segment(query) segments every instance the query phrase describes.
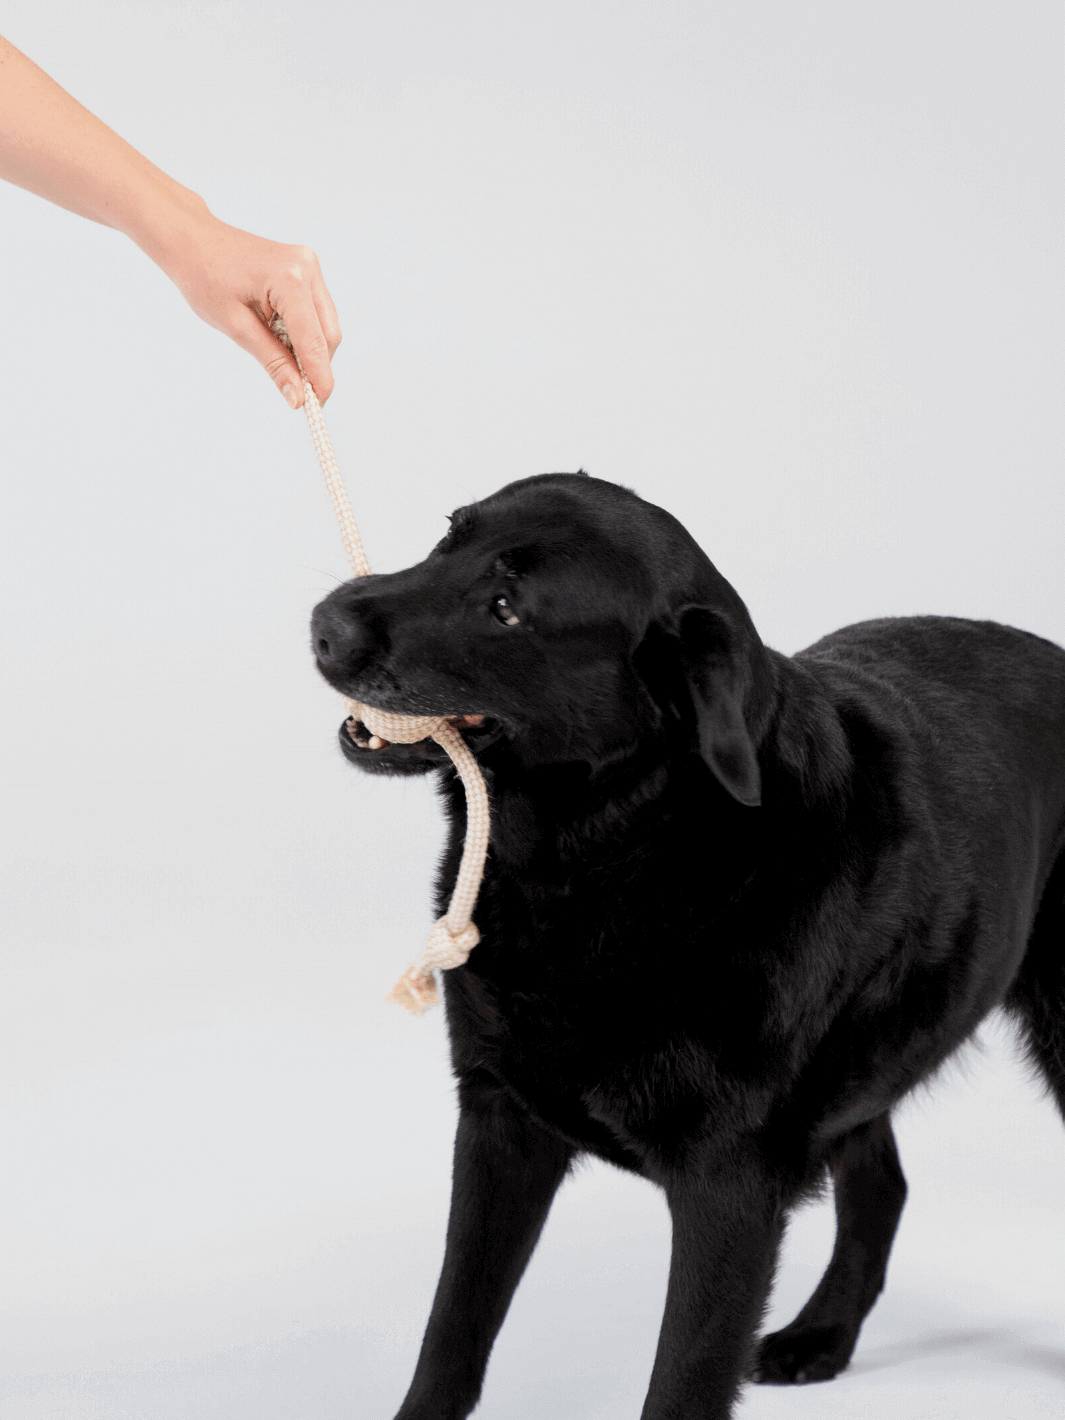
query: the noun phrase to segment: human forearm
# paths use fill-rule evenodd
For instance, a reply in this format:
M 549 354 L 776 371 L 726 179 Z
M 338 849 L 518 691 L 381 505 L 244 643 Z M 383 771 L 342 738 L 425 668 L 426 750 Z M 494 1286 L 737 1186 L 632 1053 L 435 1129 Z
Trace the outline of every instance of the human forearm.
M 0 176 L 80 215 L 124 232 L 145 248 L 158 244 L 162 213 L 168 211 L 189 219 L 208 216 L 206 206 L 200 198 L 170 178 L 85 108 L 10 43 L 0 37 Z
M 303 402 L 302 384 L 291 355 L 267 330 L 264 322 L 279 310 L 318 397 L 324 401 L 334 386 L 329 362 L 341 338 L 337 317 L 313 252 L 307 248 L 272 242 L 226 225 L 210 213 L 203 199 L 165 174 L 75 100 L 21 52 L 0 37 L 0 176 L 80 215 L 126 233 L 174 281 L 198 316 L 230 336 L 260 362 L 294 408 Z

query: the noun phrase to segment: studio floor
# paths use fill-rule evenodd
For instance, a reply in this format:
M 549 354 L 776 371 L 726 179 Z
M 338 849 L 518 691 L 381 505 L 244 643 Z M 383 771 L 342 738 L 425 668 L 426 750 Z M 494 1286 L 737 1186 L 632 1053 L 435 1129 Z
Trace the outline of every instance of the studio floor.
M 23 1290 L 23 1308 L 8 1288 L 0 1405 L 5 1420 L 336 1420 L 395 1414 L 409 1378 L 439 1261 L 448 1194 L 431 1137 L 422 1176 L 408 1166 L 407 1186 L 231 1227 L 229 1238 L 166 1246 L 162 1222 L 141 1255 L 83 1268 L 79 1285 Z M 868 1318 L 851 1369 L 832 1383 L 795 1388 L 748 1387 L 737 1413 L 746 1420 L 778 1420 L 807 1415 L 839 1420 L 1028 1420 L 1065 1414 L 1065 1207 L 1065 1132 L 1015 1060 L 1007 1030 L 993 1022 L 959 1065 L 900 1113 L 896 1129 L 911 1189 L 884 1294 Z M 584 1168 L 565 1185 L 497 1344 L 478 1415 L 487 1420 L 595 1420 L 638 1415 L 649 1374 L 666 1280 L 670 1226 L 655 1190 L 599 1166 Z M 824 1200 L 799 1214 L 790 1230 L 767 1325 L 784 1324 L 812 1291 L 832 1242 L 831 1204 Z M 4 1224 L 45 1232 L 47 1199 L 38 1214 Z

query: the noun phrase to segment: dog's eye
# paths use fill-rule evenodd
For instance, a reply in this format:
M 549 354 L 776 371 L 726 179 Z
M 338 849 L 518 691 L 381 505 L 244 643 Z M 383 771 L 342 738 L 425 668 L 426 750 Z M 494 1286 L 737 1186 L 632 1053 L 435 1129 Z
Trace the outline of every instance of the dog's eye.
M 520 619 L 515 612 L 508 599 L 501 594 L 495 598 L 492 607 L 496 619 L 506 626 L 513 626 L 519 624 Z

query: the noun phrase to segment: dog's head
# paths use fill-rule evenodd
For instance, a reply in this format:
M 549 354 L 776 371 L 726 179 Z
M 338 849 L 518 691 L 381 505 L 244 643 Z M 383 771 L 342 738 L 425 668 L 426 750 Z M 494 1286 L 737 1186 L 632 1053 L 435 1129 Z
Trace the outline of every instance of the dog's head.
M 528 772 L 549 764 L 580 763 L 596 771 L 665 736 L 687 738 L 735 800 L 752 805 L 760 802 L 760 773 L 751 729 L 758 694 L 761 644 L 740 599 L 675 518 L 626 489 L 580 474 L 551 474 L 526 479 L 454 514 L 449 532 L 423 562 L 401 572 L 358 579 L 336 589 L 313 612 L 312 635 L 317 664 L 330 685 L 363 703 L 395 712 L 452 716 L 473 750 L 487 760 L 505 752 Z M 363 726 L 349 724 L 340 733 L 345 755 L 363 768 L 391 772 L 419 772 L 442 762 L 435 746 L 376 745 Z

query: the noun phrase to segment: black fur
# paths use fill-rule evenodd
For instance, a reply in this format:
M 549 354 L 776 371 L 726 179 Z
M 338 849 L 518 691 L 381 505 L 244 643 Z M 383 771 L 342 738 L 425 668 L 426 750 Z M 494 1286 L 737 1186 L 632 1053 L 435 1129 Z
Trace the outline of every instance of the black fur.
M 493 812 L 491 851 L 476 916 L 483 937 L 466 966 L 445 974 L 446 1007 L 461 1107 L 445 1265 L 402 1420 L 459 1420 L 476 1405 L 490 1349 L 560 1182 L 578 1153 L 591 1153 L 657 1182 L 666 1192 L 675 1230 L 667 1302 L 643 1420 L 727 1417 L 744 1376 L 782 1384 L 831 1378 L 847 1364 L 863 1319 L 879 1292 L 905 1192 L 889 1112 L 1001 1003 L 1021 1019 L 1035 1060 L 1065 1110 L 1065 653 L 1043 639 L 995 624 L 927 617 L 852 625 L 790 659 L 763 646 L 740 599 L 674 518 L 617 486 L 577 475 L 547 475 L 517 483 L 456 515 L 448 538 L 415 568 L 343 585 L 316 608 L 313 633 L 320 668 L 333 685 L 365 702 L 401 711 L 484 715 L 485 725 L 465 732 L 487 775 Z M 824 1280 L 792 1325 L 755 1343 L 786 1215 L 829 1172 L 835 1185 L 839 1238 Z M 341 730 L 345 756 L 368 771 L 418 772 L 442 766 L 436 745 L 361 749 Z M 444 908 L 465 832 L 462 787 L 445 764 L 441 778 L 452 825 L 437 888 Z

